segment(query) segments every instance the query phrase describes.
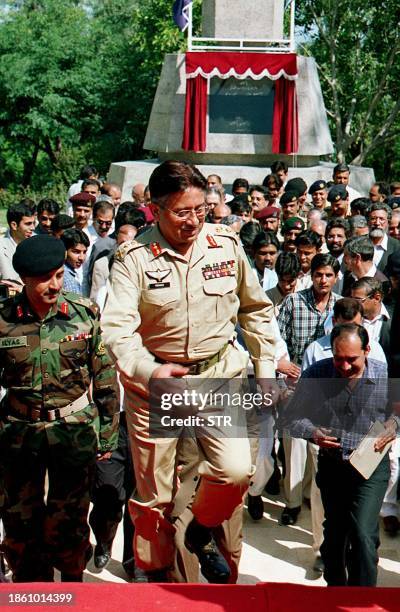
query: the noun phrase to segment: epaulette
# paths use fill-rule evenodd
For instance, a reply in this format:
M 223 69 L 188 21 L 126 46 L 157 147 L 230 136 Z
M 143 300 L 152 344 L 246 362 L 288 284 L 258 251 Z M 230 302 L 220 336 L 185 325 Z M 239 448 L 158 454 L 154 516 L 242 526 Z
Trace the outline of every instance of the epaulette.
M 233 240 L 238 243 L 237 235 L 229 226 L 222 224 L 207 224 L 207 233 L 217 236 L 227 237 Z
M 75 293 L 64 291 L 60 292 L 65 296 L 67 300 L 73 303 L 80 305 L 84 307 L 88 310 L 92 312 L 96 317 L 100 311 L 99 307 L 96 302 L 95 302 L 89 298 L 80 295 Z
M 138 241 L 134 239 L 135 240 L 128 241 L 121 244 L 115 253 L 114 260 L 123 262 L 125 258 L 128 254 L 134 250 L 145 246 L 145 244 Z

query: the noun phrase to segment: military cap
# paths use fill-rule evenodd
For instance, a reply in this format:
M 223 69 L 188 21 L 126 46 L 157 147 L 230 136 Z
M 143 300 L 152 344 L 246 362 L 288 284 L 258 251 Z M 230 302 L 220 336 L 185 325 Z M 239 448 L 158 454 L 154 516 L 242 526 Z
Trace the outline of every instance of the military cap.
M 336 202 L 340 200 L 344 200 L 348 198 L 348 193 L 345 186 L 341 184 L 336 184 L 338 185 L 333 185 L 329 191 L 328 194 L 327 198 L 329 202 Z
M 307 189 L 307 185 L 305 181 L 300 177 L 295 177 L 297 178 L 290 179 L 286 184 L 284 190 L 286 192 L 292 191 L 296 193 L 299 198 Z
M 389 255 L 387 263 L 385 270 L 385 272 L 388 276 L 392 276 L 400 278 L 400 250 L 398 250 L 393 252 L 393 253 Z
M 280 204 L 283 205 L 288 203 L 297 201 L 298 197 L 299 197 L 297 192 L 293 191 L 289 190 L 291 191 L 285 191 L 281 197 L 280 200 Z
M 18 244 L 12 260 L 13 266 L 17 273 L 21 276 L 27 276 L 34 277 L 44 275 L 51 271 L 59 268 L 64 264 L 66 252 L 63 242 L 51 235 L 37 235 L 26 239 Z
M 286 232 L 294 229 L 304 231 L 305 227 L 304 221 L 301 218 L 297 217 L 290 217 L 290 218 L 286 220 L 283 224 L 282 229 L 282 234 L 285 234 Z
M 311 195 L 315 192 L 319 190 L 327 189 L 327 185 L 326 181 L 320 179 L 320 180 L 315 181 L 310 187 L 308 191 L 309 194 Z
M 279 219 L 280 215 L 280 209 L 276 207 L 270 206 L 268 206 L 263 208 L 259 211 L 254 214 L 254 218 L 258 220 L 263 219 L 270 218 L 274 218 Z
M 96 198 L 94 195 L 87 192 L 80 192 L 70 198 L 70 201 L 73 206 L 81 206 L 92 207 L 92 205 L 96 202 Z

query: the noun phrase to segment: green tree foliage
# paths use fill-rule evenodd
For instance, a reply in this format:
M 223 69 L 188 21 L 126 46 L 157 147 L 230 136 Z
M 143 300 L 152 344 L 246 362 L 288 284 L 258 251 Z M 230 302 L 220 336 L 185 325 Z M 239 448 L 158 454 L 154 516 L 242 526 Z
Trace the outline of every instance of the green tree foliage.
M 88 161 L 97 164 L 104 173 L 111 161 L 143 157 L 142 145 L 164 54 L 184 48 L 185 38 L 172 23 L 172 0 L 15 0 L 0 7 L 0 143 L 2 154 L 0 161 L 0 187 L 13 185 L 32 186 L 37 189 L 50 188 L 58 182 L 68 183 L 77 173 L 79 166 Z
M 338 160 L 345 160 L 354 164 L 372 163 L 379 158 L 382 173 L 390 173 L 388 158 L 382 163 L 382 151 L 389 157 L 400 130 L 399 114 L 400 108 L 400 51 L 399 4 L 397 0 L 371 0 L 366 3 L 362 0 L 304 0 L 297 3 L 297 24 L 304 28 L 306 42 L 298 51 L 314 56 L 317 60 L 322 86 Z

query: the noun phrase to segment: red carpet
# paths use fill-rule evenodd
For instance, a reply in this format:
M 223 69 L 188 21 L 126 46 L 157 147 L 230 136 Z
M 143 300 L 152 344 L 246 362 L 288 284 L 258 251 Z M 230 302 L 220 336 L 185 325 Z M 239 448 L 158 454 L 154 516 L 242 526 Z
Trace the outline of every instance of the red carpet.
M 167 612 L 257 612 L 261 611 L 275 612 L 400 612 L 400 589 L 380 588 L 374 589 L 310 587 L 299 585 L 280 583 L 262 583 L 255 585 L 246 585 L 162 584 L 121 584 L 111 583 L 99 584 L 85 583 L 81 584 L 39 583 L 31 584 L 0 584 L 0 609 L 16 607 L 19 612 L 38 610 L 43 611 L 69 610 L 99 612 L 120 612 L 135 610 L 142 612 L 162 611 Z M 71 592 L 73 599 L 69 604 L 55 601 L 66 597 Z M 44 602 L 47 596 L 53 600 Z

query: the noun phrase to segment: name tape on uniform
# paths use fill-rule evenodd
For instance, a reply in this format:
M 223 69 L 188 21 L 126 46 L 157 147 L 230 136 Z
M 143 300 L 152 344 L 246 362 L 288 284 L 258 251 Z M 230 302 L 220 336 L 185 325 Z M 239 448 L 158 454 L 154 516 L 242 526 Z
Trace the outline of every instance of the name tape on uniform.
M 23 347 L 28 345 L 27 338 L 27 336 L 22 336 L 16 337 L 18 336 L 14 337 L 9 337 L 1 338 L 0 341 L 0 349 L 2 348 L 6 348 Z

